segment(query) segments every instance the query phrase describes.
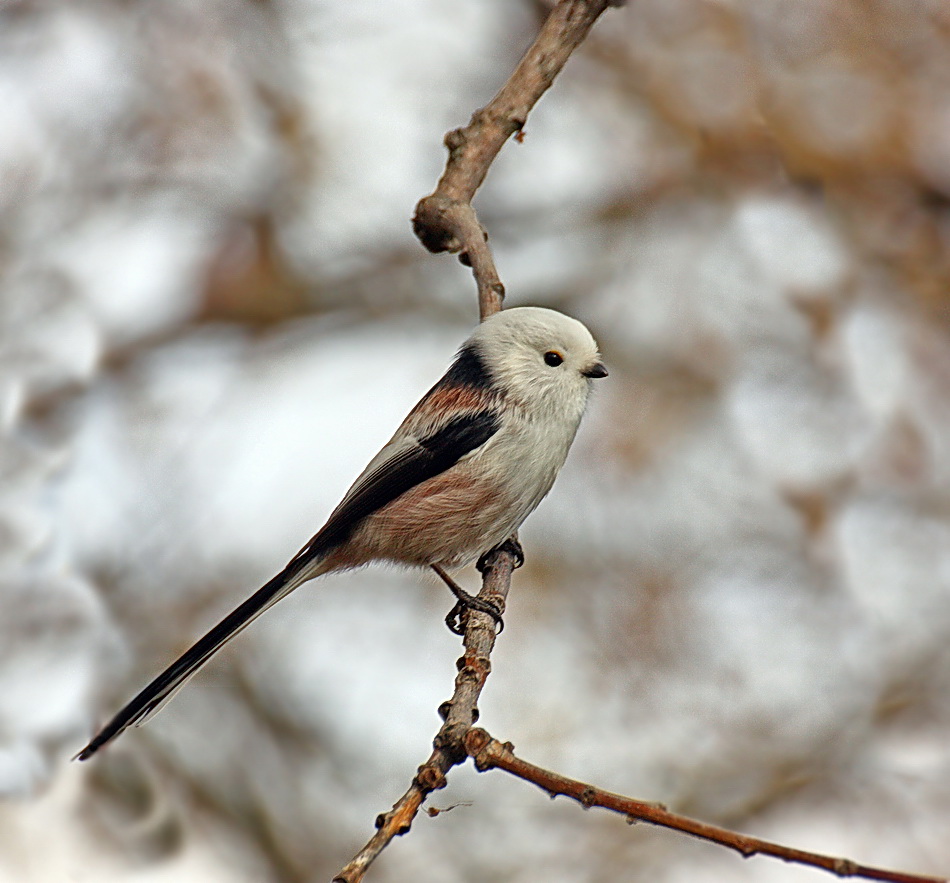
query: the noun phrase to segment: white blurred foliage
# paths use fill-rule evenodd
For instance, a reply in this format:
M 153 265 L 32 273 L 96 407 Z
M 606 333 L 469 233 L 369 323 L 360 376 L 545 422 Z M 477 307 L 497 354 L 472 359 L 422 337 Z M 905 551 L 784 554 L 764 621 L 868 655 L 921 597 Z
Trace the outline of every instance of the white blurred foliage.
M 104 673 L 97 645 L 110 636 L 105 627 L 102 606 L 88 584 L 37 568 L 24 570 L 18 583 L 9 577 L 2 585 L 3 603 L 9 613 L 0 625 L 0 640 L 4 649 L 3 667 L 0 671 L 0 732 L 4 737 L 0 757 L 0 788 L 5 796 L 34 793 L 50 774 L 49 747 L 61 749 L 88 726 L 90 703 L 96 695 L 95 682 Z
M 281 12 L 291 44 L 298 54 L 299 89 L 323 135 L 323 179 L 320 186 L 301 194 L 301 211 L 285 232 L 285 243 L 295 261 L 322 274 L 342 273 L 364 262 L 367 251 L 413 241 L 406 210 L 433 187 L 443 161 L 440 152 L 432 150 L 432 136 L 467 121 L 458 117 L 474 110 L 459 97 L 471 94 L 475 102 L 486 103 L 498 85 L 497 68 L 510 58 L 510 41 L 519 35 L 526 46 L 532 35 L 522 7 L 501 1 L 446 5 L 435 0 L 404 0 L 387 4 L 385 16 L 372 4 L 300 0 L 282 5 Z
M 0 792 L 25 793 L 42 785 L 56 768 L 50 761 L 81 739 L 97 714 L 103 683 L 117 658 L 115 632 L 98 595 L 76 569 L 78 563 L 62 533 L 62 511 L 52 501 L 51 489 L 70 467 L 75 450 L 70 428 L 39 430 L 31 425 L 27 410 L 96 380 L 104 350 L 176 324 L 194 311 L 196 262 L 207 260 L 209 217 L 238 206 L 249 187 L 216 188 L 217 209 L 199 199 L 182 200 L 184 179 L 160 194 L 156 188 L 133 189 L 162 165 L 151 144 L 117 146 L 117 139 L 147 82 L 148 34 L 134 12 L 95 7 L 26 8 L 12 3 L 1 10 L 0 127 L 7 134 L 0 149 L 0 202 L 4 207 L 3 238 L 10 254 L 2 269 L 3 298 L 0 307 L 0 362 L 3 366 L 4 430 L 0 467 L 6 477 L 0 499 L 3 522 L 2 601 L 6 614 L 2 679 L 6 687 L 0 711 Z M 269 147 L 260 139 L 242 154 L 260 167 Z M 101 495 L 80 501 L 80 522 L 101 502 Z M 101 210 L 88 215 L 82 208 L 90 197 Z M 259 173 L 246 161 L 240 178 Z M 118 543 L 121 524 L 107 525 Z
M 94 324 L 81 304 L 70 298 L 58 277 L 45 276 L 48 290 L 31 291 L 23 278 L 8 280 L 0 323 L 0 345 L 5 383 L 6 409 L 0 453 L 0 473 L 4 478 L 0 495 L 0 603 L 5 613 L 0 619 L 0 644 L 3 648 L 0 684 L 0 793 L 6 796 L 32 793 L 47 780 L 51 772 L 51 752 L 60 750 L 88 727 L 96 694 L 95 684 L 104 672 L 103 650 L 115 644 L 115 636 L 98 595 L 58 550 L 55 517 L 49 506 L 50 487 L 68 460 L 69 446 L 58 439 L 37 437 L 22 424 L 23 410 L 43 395 L 53 395 L 65 385 L 87 381 L 94 373 L 100 345 Z

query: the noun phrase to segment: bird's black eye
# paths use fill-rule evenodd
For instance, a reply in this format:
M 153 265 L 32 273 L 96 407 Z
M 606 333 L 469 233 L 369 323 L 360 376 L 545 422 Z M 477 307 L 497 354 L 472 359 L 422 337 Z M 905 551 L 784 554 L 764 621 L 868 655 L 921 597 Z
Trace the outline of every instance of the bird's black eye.
M 543 359 L 548 366 L 555 367 L 559 366 L 564 360 L 561 354 L 553 350 L 545 353 Z

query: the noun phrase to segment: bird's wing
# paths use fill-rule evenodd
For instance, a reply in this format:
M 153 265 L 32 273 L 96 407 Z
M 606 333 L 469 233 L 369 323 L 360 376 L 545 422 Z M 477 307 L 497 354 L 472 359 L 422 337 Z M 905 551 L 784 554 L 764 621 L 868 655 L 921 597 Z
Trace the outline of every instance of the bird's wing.
M 300 551 L 290 565 L 323 556 L 332 548 L 346 541 L 359 523 L 367 516 L 423 482 L 440 474 L 485 444 L 500 428 L 500 418 L 495 410 L 484 410 L 456 416 L 421 437 L 398 434 L 380 452 L 350 489 L 323 527 Z
M 222 620 L 124 706 L 76 757 L 81 760 L 87 759 L 130 726 L 142 724 L 161 708 L 188 679 L 220 648 L 266 610 L 298 586 L 319 573 L 319 564 L 328 551 L 346 541 L 360 520 L 418 484 L 441 473 L 486 442 L 499 429 L 500 419 L 491 410 L 457 416 L 420 439 L 398 434 L 369 465 L 322 528 L 289 563 L 287 567 Z

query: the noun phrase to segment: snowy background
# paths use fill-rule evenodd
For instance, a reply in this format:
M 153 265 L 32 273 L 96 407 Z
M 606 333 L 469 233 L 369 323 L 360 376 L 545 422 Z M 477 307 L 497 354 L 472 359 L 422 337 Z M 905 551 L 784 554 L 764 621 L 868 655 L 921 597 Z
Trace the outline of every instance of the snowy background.
M 323 881 L 347 862 L 426 757 L 460 647 L 441 622 L 452 600 L 430 577 L 376 567 L 301 589 L 233 643 L 158 717 L 85 765 L 68 762 L 102 720 L 288 559 L 311 534 L 414 401 L 440 375 L 477 317 L 472 279 L 451 257 L 427 255 L 410 234 L 410 210 L 433 187 L 444 160 L 440 137 L 493 95 L 535 32 L 544 3 L 328 0 L 168 0 L 162 3 L 4 1 L 0 23 L 0 883 Z M 517 575 L 480 722 L 530 761 L 750 833 L 871 863 L 937 874 L 950 872 L 950 300 L 950 14 L 943 4 L 871 0 L 638 0 L 606 15 L 529 120 L 524 145 L 506 145 L 477 201 L 513 304 L 561 307 L 592 327 L 609 367 L 559 484 L 521 533 L 529 563 Z M 419 819 L 370 872 L 384 881 L 814 881 L 819 873 L 734 854 L 544 796 L 528 785 L 464 767 L 430 803 L 454 811 Z

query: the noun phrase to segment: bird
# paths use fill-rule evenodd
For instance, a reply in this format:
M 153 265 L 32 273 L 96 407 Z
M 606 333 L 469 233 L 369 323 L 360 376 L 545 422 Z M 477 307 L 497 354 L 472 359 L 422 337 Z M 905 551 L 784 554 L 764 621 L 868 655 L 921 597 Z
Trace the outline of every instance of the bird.
M 412 409 L 391 438 L 364 469 L 322 527 L 277 575 L 241 604 L 156 677 L 107 722 L 75 758 L 85 761 L 129 727 L 149 720 L 209 658 L 271 606 L 304 583 L 327 573 L 352 569 L 376 561 L 432 568 L 453 587 L 445 571 L 472 563 L 508 541 L 551 488 L 567 456 L 585 411 L 593 379 L 608 376 L 596 342 L 583 323 L 553 309 L 527 306 L 502 310 L 484 320 L 461 346 L 446 372 Z

